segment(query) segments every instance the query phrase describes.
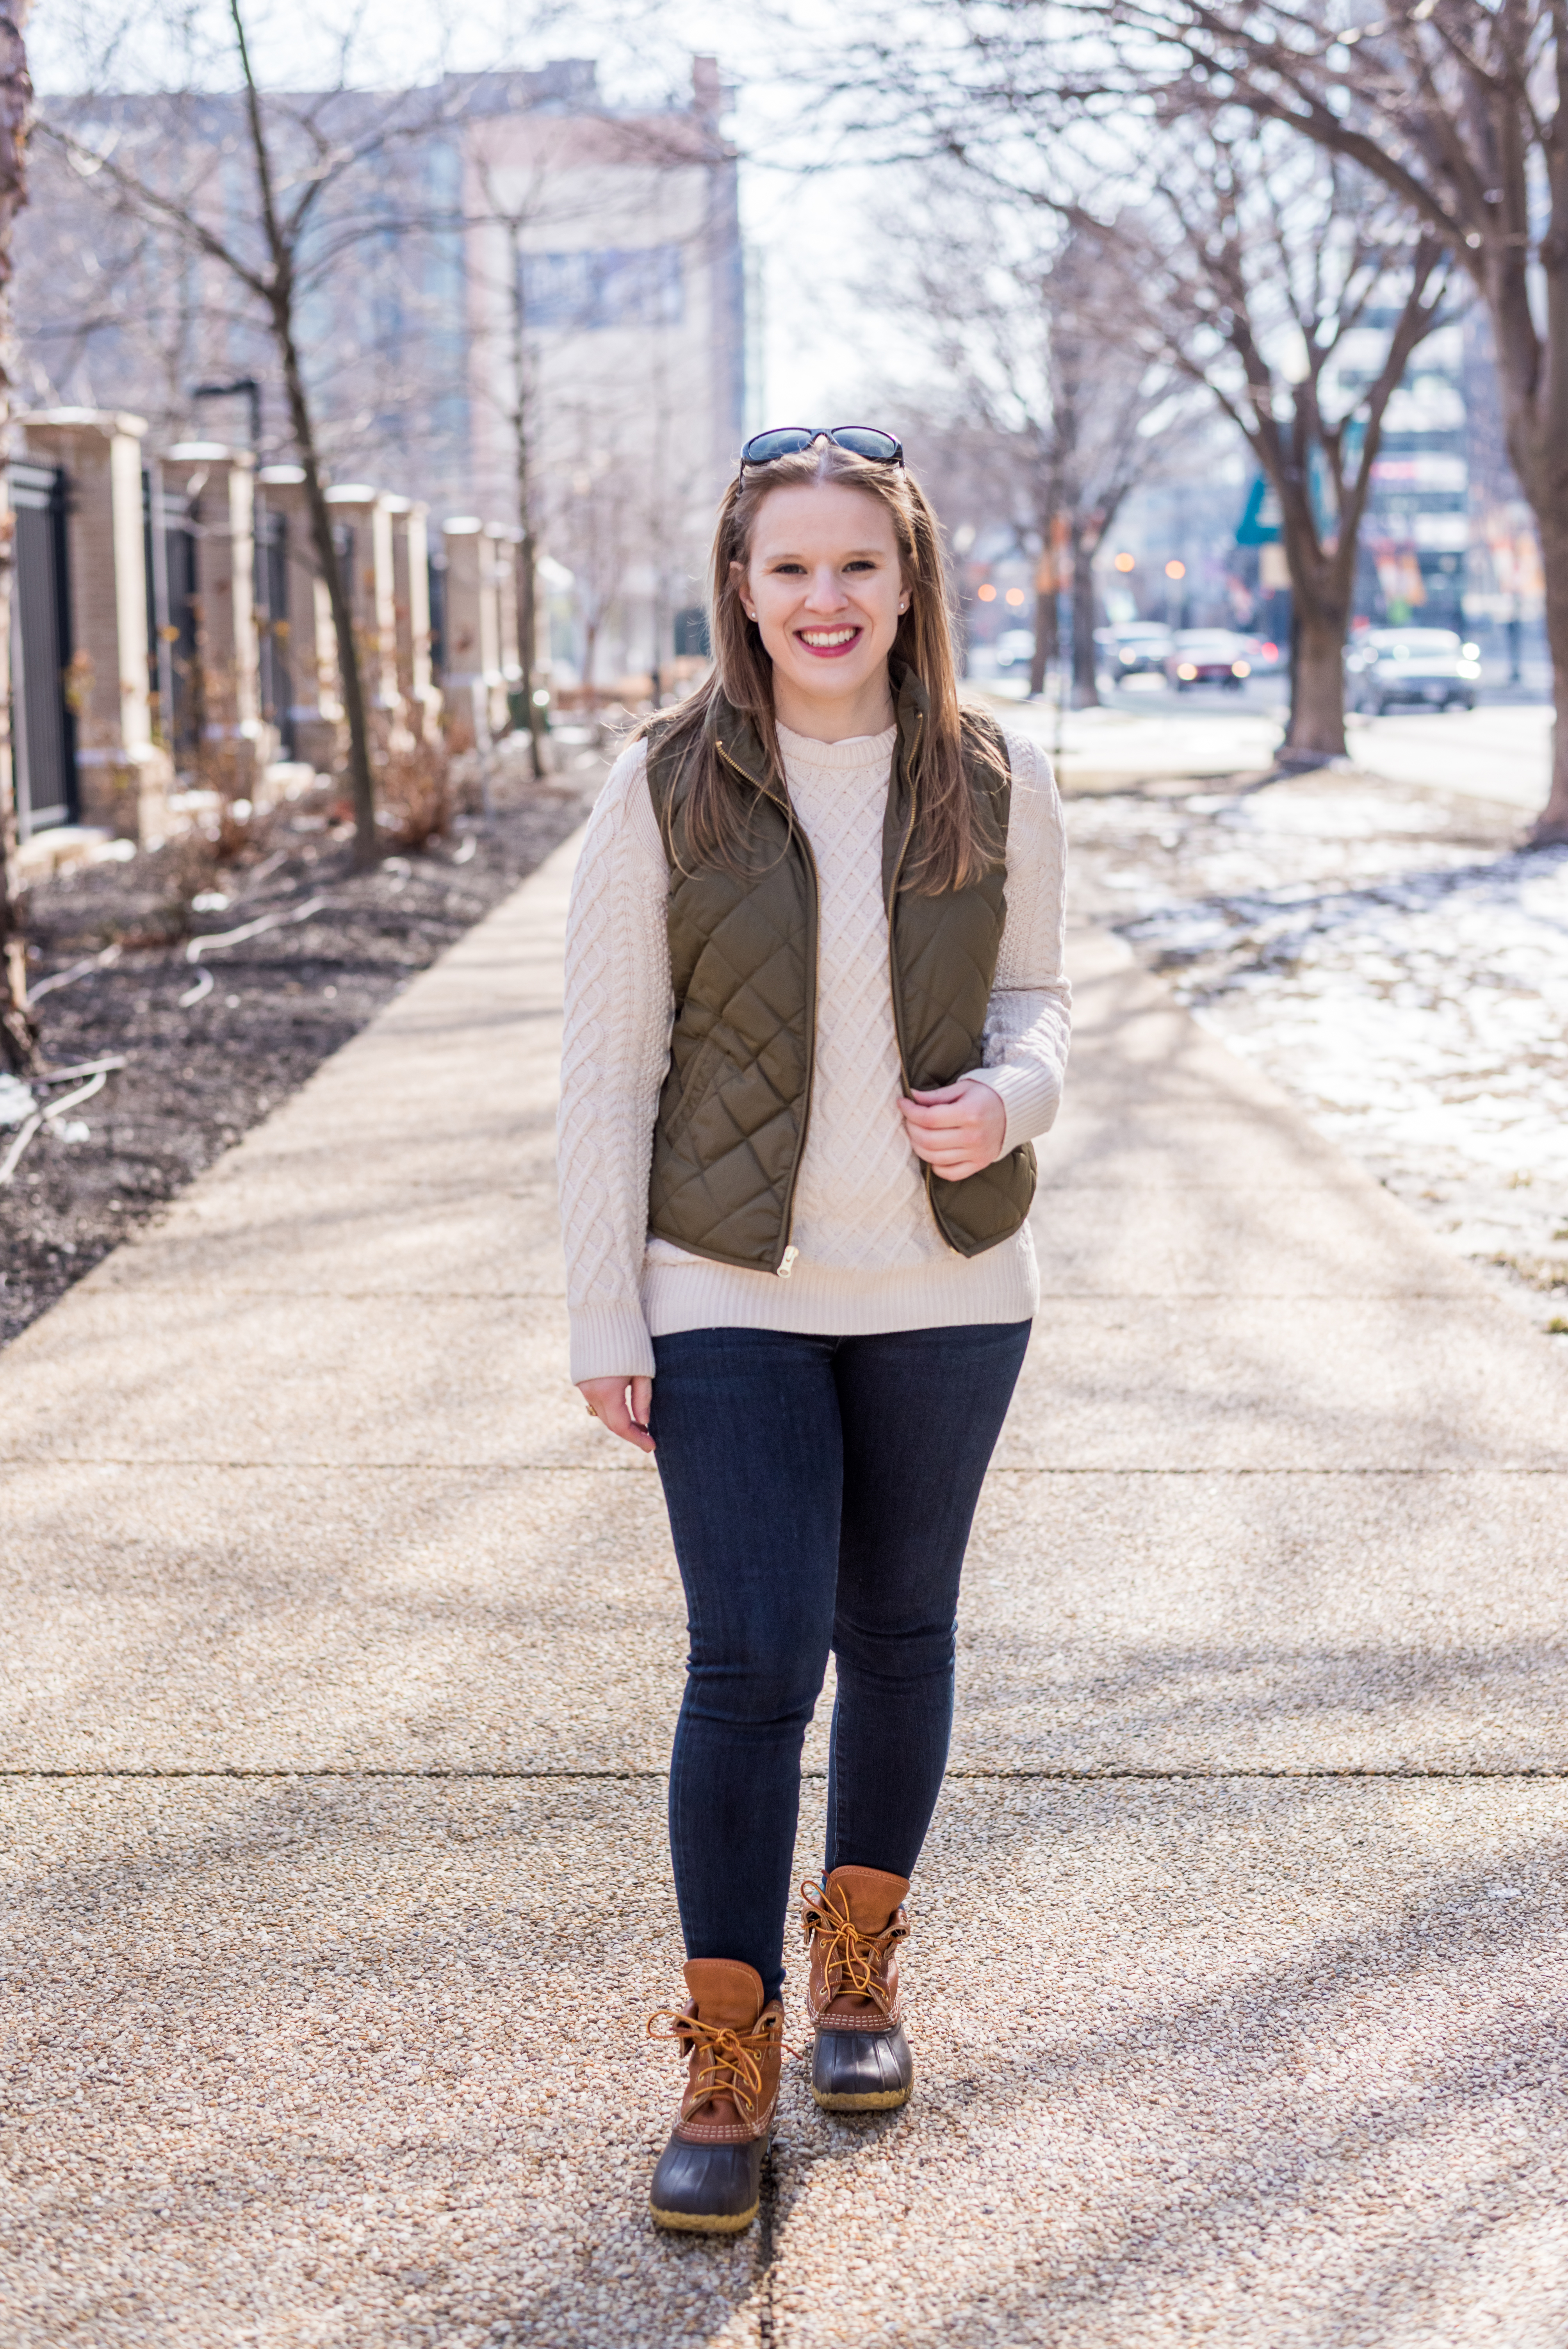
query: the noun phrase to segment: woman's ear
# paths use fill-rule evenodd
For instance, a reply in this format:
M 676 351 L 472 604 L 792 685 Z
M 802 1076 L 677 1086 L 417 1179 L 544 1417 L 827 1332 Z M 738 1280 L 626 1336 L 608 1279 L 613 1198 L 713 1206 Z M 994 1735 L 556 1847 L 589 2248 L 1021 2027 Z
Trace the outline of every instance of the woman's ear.
M 748 619 L 755 623 L 758 615 L 747 599 L 745 592 L 746 569 L 739 562 L 732 560 L 728 566 L 731 582 L 737 593 Z

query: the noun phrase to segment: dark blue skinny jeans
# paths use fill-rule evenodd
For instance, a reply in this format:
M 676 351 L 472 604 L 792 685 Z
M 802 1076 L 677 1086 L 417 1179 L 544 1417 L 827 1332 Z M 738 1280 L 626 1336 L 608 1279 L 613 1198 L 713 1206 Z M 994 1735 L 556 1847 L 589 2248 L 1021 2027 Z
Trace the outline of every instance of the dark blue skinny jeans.
M 1026 1321 L 833 1338 L 741 1328 L 706 1329 L 657 1338 L 651 1424 L 688 1609 L 689 1661 L 671 1764 L 670 1827 L 675 1879 L 688 1956 L 743 1959 L 778 1995 L 798 1818 L 800 1751 L 831 1651 L 838 1666 L 828 1789 L 826 1868 L 853 1863 L 911 1877 L 940 1791 L 952 1725 L 955 1614 L 962 1563 L 978 1494 L 1024 1359 L 1030 1326 Z

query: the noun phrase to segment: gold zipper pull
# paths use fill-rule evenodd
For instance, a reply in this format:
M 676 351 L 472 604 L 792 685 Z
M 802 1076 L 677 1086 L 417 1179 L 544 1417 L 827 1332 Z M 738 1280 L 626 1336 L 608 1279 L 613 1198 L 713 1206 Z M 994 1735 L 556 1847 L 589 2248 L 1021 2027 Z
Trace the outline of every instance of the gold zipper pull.
M 776 1277 L 781 1279 L 788 1279 L 790 1276 L 799 1250 L 792 1245 L 787 1247 L 782 1259 L 777 1269 Z

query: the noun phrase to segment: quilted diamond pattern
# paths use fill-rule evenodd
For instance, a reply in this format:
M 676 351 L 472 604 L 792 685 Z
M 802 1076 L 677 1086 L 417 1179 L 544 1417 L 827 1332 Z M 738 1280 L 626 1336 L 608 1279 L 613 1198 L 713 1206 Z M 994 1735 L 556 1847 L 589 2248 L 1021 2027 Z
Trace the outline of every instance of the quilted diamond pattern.
M 676 1013 L 655 1133 L 649 1195 L 649 1230 L 689 1252 L 756 1269 L 778 1268 L 806 1138 L 818 1015 L 815 995 L 820 910 L 811 863 L 789 807 L 768 788 L 760 747 L 748 723 L 724 704 L 717 722 L 726 756 L 753 791 L 748 851 L 741 871 L 696 868 L 685 831 L 683 780 L 655 736 L 650 745 L 647 779 L 671 863 L 667 922 Z M 983 1034 L 1006 911 L 1001 866 L 970 888 L 933 898 L 891 893 L 899 845 L 908 826 L 906 759 L 925 710 L 918 685 L 906 672 L 899 694 L 899 753 L 887 799 L 883 856 L 891 903 L 892 990 L 896 1026 L 910 1081 L 918 1088 L 945 1083 L 983 1060 Z M 962 1185 L 928 1179 L 932 1209 L 944 1239 L 963 1255 L 975 1255 L 1017 1231 L 1034 1194 L 1034 1152 L 1026 1146 Z M 857 1119 L 865 1123 L 869 1157 L 887 1158 L 878 1123 L 895 1112 L 901 1073 L 854 1063 L 853 1041 L 886 1021 L 886 994 L 876 1008 L 835 1001 L 824 1009 L 822 1082 L 838 1087 L 850 1105 L 851 1148 Z M 998 836 L 1006 842 L 1008 785 L 993 785 Z M 890 1194 L 882 1221 L 907 1229 L 907 1204 Z M 857 812 L 823 804 L 813 822 L 853 821 Z M 811 1217 L 809 1174 L 797 1201 L 804 1222 Z M 875 907 L 848 916 L 875 918 Z

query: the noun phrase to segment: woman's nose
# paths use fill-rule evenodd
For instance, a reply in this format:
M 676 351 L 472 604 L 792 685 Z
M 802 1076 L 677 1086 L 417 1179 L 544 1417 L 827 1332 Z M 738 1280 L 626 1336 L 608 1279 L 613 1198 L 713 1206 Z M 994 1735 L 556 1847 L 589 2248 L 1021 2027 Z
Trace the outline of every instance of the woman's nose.
M 835 571 L 830 566 L 824 566 L 814 574 L 808 600 L 809 605 L 815 610 L 831 610 L 841 607 L 846 599 Z

